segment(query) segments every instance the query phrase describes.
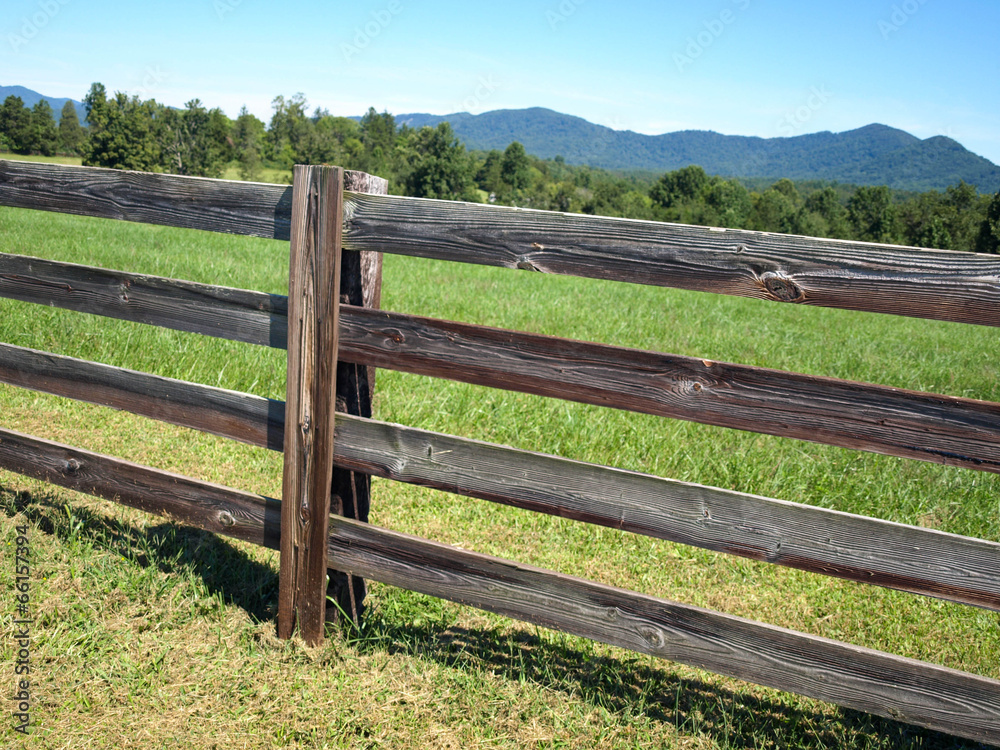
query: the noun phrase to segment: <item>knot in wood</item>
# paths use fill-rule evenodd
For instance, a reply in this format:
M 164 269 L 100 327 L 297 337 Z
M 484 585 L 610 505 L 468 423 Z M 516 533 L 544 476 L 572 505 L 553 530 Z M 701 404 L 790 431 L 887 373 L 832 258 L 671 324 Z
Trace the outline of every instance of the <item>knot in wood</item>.
M 386 348 L 391 349 L 396 349 L 405 342 L 405 336 L 401 330 L 394 328 L 389 328 L 384 330 L 384 339 Z
M 69 459 L 65 462 L 63 467 L 66 474 L 75 474 L 81 467 L 80 462 L 76 459 Z
M 707 389 L 711 385 L 707 382 L 694 378 L 682 380 L 680 391 L 686 394 L 697 394 Z
M 801 289 L 792 279 L 775 272 L 766 272 L 760 278 L 760 283 L 772 299 L 785 302 L 799 302 L 804 301 L 805 295 Z
M 231 527 L 235 525 L 236 521 L 232 514 L 227 511 L 220 511 L 217 518 L 219 524 L 224 527 Z
M 538 272 L 539 270 L 532 262 L 523 258 L 518 260 L 516 264 L 516 268 L 521 270 L 525 270 Z
M 666 645 L 666 639 L 662 630 L 650 624 L 642 623 L 636 629 L 637 633 L 643 640 L 648 648 L 655 652 L 663 649 Z

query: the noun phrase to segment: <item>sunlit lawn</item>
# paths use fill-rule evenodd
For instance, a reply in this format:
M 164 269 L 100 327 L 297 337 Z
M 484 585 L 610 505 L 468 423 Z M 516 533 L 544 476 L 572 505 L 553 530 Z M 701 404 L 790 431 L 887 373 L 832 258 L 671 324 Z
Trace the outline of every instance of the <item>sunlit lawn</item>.
M 34 564 L 35 744 L 45 747 L 376 747 L 953 747 L 951 738 L 554 633 L 374 583 L 369 620 L 361 632 L 332 633 L 327 645 L 316 651 L 275 640 L 276 555 L 0 471 L 0 544 L 11 544 L 16 523 L 29 522 Z M 388 256 L 385 260 L 383 305 L 385 309 L 991 400 L 1000 400 L 994 329 L 828 310 Z M 1000 483 L 991 475 L 382 371 L 377 377 L 377 418 L 707 484 L 1000 540 Z M 1000 678 L 1000 621 L 994 613 L 839 581 L 376 479 L 372 523 L 620 586 Z M 287 291 L 287 243 L 0 208 L 0 250 L 278 293 Z M 0 340 L 283 399 L 285 353 L 0 300 Z M 0 385 L 0 425 L 272 496 L 280 496 L 280 455 L 127 415 Z M 0 590 L 11 592 L 13 567 L 0 569 Z M 0 663 L 11 664 L 11 642 L 2 641 Z

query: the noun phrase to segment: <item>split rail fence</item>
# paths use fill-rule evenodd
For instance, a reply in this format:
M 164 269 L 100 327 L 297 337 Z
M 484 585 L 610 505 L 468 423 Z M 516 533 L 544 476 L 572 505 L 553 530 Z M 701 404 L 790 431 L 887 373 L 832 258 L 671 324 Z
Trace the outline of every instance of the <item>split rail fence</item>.
M 284 403 L 0 343 L 0 382 L 119 408 L 286 453 L 282 502 L 0 429 L 0 467 L 281 551 L 278 630 L 286 638 L 296 625 L 310 643 L 322 639 L 326 569 L 349 575 L 343 606 L 358 606 L 365 577 L 711 671 L 973 739 L 1000 742 L 1000 681 L 546 571 L 367 525 L 367 476 L 383 477 L 801 569 L 1000 611 L 1000 543 L 645 475 L 369 419 L 373 368 L 386 368 L 1000 474 L 1000 404 L 463 324 L 377 310 L 381 252 L 1000 327 L 1000 259 L 989 256 L 388 196 L 384 180 L 331 167 L 296 167 L 293 187 L 0 161 L 0 205 L 290 240 L 290 297 L 0 254 L 0 296 L 288 349 L 288 397 Z

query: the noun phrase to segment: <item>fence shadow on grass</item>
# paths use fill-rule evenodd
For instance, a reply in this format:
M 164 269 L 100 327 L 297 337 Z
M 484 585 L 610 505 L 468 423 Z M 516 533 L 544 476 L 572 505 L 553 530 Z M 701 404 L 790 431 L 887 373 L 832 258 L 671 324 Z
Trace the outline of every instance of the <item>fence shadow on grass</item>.
M 141 528 L 79 506 L 72 507 L 72 518 L 66 513 L 67 503 L 59 495 L 42 492 L 13 491 L 0 486 L 0 505 L 8 515 L 20 513 L 43 531 L 66 541 L 78 532 L 97 548 L 110 550 L 144 567 L 155 566 L 164 573 L 176 573 L 186 569 L 201 578 L 209 594 L 220 597 L 227 604 L 241 608 L 256 622 L 273 620 L 277 610 L 278 577 L 276 569 L 251 558 L 232 541 L 200 529 L 166 522 Z
M 559 633 L 533 633 L 530 629 L 494 627 L 470 628 L 450 624 L 448 615 L 429 615 L 441 601 L 425 596 L 410 612 L 397 612 L 383 600 L 373 606 L 360 632 L 345 625 L 344 635 L 359 652 L 405 654 L 450 667 L 491 673 L 516 683 L 535 683 L 622 717 L 635 716 L 673 726 L 685 735 L 711 737 L 720 747 L 743 748 L 776 747 L 877 748 L 881 750 L 983 748 L 981 744 L 853 710 L 833 707 L 831 712 L 804 709 L 771 697 L 752 685 L 741 693 L 717 684 L 676 674 L 669 663 L 619 650 L 614 656 L 595 654 L 603 647 Z M 386 598 L 419 596 L 393 588 Z
M 684 735 L 709 737 L 721 746 L 741 749 L 762 747 L 877 748 L 881 750 L 981 748 L 986 746 L 848 709 L 834 709 L 835 713 L 799 708 L 758 692 L 755 687 L 740 693 L 721 685 L 677 675 L 667 663 L 622 652 L 617 657 L 599 653 L 601 647 L 557 633 L 549 637 L 524 629 L 495 627 L 467 628 L 444 622 L 446 602 L 395 589 L 385 589 L 360 630 L 345 622 L 339 637 L 361 653 L 405 654 L 452 668 L 483 671 L 511 681 L 536 683 L 622 717 L 640 716 L 645 720 L 675 726 Z M 274 621 L 279 580 L 275 568 L 255 560 L 231 541 L 202 530 L 165 522 L 141 528 L 78 506 L 67 513 L 65 500 L 57 494 L 11 490 L 0 486 L 0 506 L 9 517 L 21 514 L 43 531 L 67 542 L 79 534 L 96 547 L 114 551 L 143 566 L 155 566 L 165 574 L 188 571 L 201 578 L 208 592 L 247 612 L 257 622 Z M 421 599 L 418 607 L 399 602 L 415 596 Z

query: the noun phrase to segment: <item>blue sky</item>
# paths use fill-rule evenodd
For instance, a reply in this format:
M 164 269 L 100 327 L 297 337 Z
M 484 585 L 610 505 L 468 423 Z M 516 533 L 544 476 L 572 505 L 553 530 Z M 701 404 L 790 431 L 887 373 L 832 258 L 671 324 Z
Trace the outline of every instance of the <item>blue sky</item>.
M 830 130 L 839 132 L 879 121 L 923 137 L 944 133 L 1000 164 L 1000 3 L 995 0 L 841 0 L 816 3 L 784 0 L 716 0 L 709 2 L 610 2 L 606 0 L 510 0 L 482 3 L 435 0 L 371 0 L 267 3 L 262 0 L 178 0 L 170 3 L 105 0 L 4 0 L 0 15 L 0 85 L 21 84 L 51 96 L 82 98 L 93 81 L 179 107 L 194 96 L 234 117 L 243 104 L 267 122 L 273 97 L 303 92 L 311 104 L 344 115 L 362 114 L 370 106 L 395 113 L 472 111 L 543 106 L 616 128 L 648 133 L 693 129 L 770 137 Z

